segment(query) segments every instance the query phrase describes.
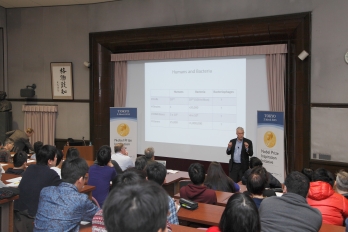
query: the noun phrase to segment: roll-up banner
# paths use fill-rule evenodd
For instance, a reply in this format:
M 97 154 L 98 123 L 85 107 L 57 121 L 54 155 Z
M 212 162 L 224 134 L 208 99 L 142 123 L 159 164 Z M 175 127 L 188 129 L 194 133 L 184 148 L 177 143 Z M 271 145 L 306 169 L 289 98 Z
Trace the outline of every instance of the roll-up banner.
M 126 148 L 128 152 L 128 154 L 132 159 L 134 163 L 137 157 L 137 108 L 130 108 L 110 107 L 110 145 L 113 152 L 114 146 L 118 143 L 123 143 Z
M 284 112 L 262 111 L 257 111 L 257 157 L 260 158 L 263 163 L 263 166 L 275 177 L 282 183 L 284 182 L 285 167 L 284 162 Z

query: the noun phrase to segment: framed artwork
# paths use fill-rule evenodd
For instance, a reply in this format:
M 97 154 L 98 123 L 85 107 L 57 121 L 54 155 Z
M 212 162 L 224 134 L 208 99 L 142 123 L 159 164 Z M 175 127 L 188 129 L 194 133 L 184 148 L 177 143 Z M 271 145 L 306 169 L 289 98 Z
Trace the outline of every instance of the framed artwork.
M 54 99 L 58 99 L 73 100 L 73 83 L 72 66 L 72 62 L 60 63 L 55 63 L 53 62 L 49 65 L 51 65 L 51 69 L 52 89 L 52 98 Z

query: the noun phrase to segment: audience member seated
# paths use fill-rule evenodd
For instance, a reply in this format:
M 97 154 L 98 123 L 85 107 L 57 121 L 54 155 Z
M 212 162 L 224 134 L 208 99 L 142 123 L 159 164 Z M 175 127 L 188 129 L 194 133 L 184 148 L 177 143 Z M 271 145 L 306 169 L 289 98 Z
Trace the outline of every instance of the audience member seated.
M 310 183 L 310 187 L 307 199 L 308 204 L 317 209 L 322 213 L 323 223 L 332 224 L 342 226 L 344 221 L 348 216 L 348 200 L 343 196 L 335 192 L 332 187 L 330 183 L 332 179 L 329 175 L 327 170 L 321 168 L 314 170 L 313 177 L 313 182 Z
M 306 197 L 308 193 L 309 185 L 309 181 L 307 177 L 299 172 L 295 171 L 292 172 L 286 177 L 283 190 L 284 194 L 280 197 L 273 197 L 265 198 L 262 202 L 259 209 L 261 223 L 261 227 L 263 232 L 285 231 L 289 232 L 291 231 L 295 232 L 304 231 L 319 231 L 322 223 L 322 217 L 319 210 L 311 207 L 306 201 Z
M 12 139 L 8 138 L 7 138 L 4 143 L 4 145 L 0 150 L 0 162 L 7 162 L 5 163 L 9 162 L 11 156 L 10 152 L 14 146 L 14 141 Z
M 55 166 L 51 166 L 49 165 L 52 170 L 56 171 L 60 178 L 61 178 L 61 169 L 57 166 L 59 166 L 61 161 L 63 157 L 63 152 L 59 149 L 57 149 L 57 159 L 56 164 Z
M 137 157 L 137 158 L 135 162 L 135 168 L 139 170 L 145 170 L 147 164 L 147 160 L 146 160 L 145 156 L 141 156 Z
M 242 178 L 242 184 L 245 185 L 247 184 L 247 179 L 251 171 L 254 167 L 261 166 L 262 168 L 263 164 L 262 162 L 259 158 L 255 157 L 252 157 L 250 160 L 250 167 L 244 174 Z M 266 187 L 267 188 L 282 188 L 282 186 L 278 179 L 275 178 L 271 173 L 267 172 L 268 180 Z
M 343 170 L 340 170 L 336 175 L 335 189 L 337 193 L 341 194 L 342 195 L 347 199 L 348 199 L 348 173 Z
M 248 192 L 252 198 L 258 209 L 260 205 L 265 196 L 263 196 L 265 189 L 266 184 L 267 186 L 267 175 L 263 174 L 262 173 L 264 168 L 259 166 L 254 168 L 253 169 L 247 180 L 247 188 Z
M 67 151 L 66 156 L 66 160 L 72 159 L 80 157 L 80 153 L 79 153 L 78 149 L 74 148 L 75 147 L 70 147 Z
M 85 160 L 81 158 L 76 158 L 65 161 L 62 166 L 62 183 L 58 186 L 44 187 L 41 192 L 38 209 L 34 223 L 35 225 L 34 231 L 79 231 L 80 223 L 82 221 L 92 221 L 92 218 L 99 209 L 92 201 L 88 199 L 88 195 L 79 192 L 83 189 L 85 176 L 88 170 L 88 166 Z
M 165 180 L 167 172 L 166 168 L 161 164 L 156 162 L 151 162 L 153 163 L 148 164 L 146 169 L 147 171 L 147 177 L 149 181 L 153 181 L 161 186 L 162 186 Z M 169 209 L 168 217 L 167 219 L 169 223 L 174 224 L 179 224 L 178 218 L 177 215 L 177 207 L 173 199 L 168 195 Z
M 32 128 L 27 128 L 25 132 L 20 130 L 15 130 L 7 132 L 6 131 L 6 136 L 12 139 L 14 142 L 13 152 L 24 151 L 25 151 L 28 153 L 29 153 L 29 149 L 32 150 L 33 150 L 33 148 L 29 141 L 29 137 L 30 137 L 33 135 L 34 131 Z
M 223 213 L 218 227 L 214 226 L 208 229 L 207 232 L 260 232 L 261 230 L 259 213 L 252 199 L 248 195 L 240 193 L 236 193 L 230 197 L 227 203 Z
M 112 155 L 112 160 L 114 160 L 118 163 L 122 170 L 123 171 L 130 167 L 134 167 L 134 163 L 130 157 L 128 156 L 128 152 L 125 147 L 123 143 L 119 143 L 114 146 L 114 151 L 116 153 Z
M 216 195 L 214 190 L 210 189 L 209 189 L 204 185 L 205 175 L 205 170 L 203 165 L 199 163 L 194 163 L 192 164 L 191 164 L 188 170 L 189 176 L 192 183 L 185 186 L 181 187 L 180 192 L 180 197 L 183 198 L 202 203 L 215 204 L 217 203 L 217 200 Z
M 111 159 L 111 162 L 114 167 L 117 174 L 120 174 L 124 172 L 122 170 L 118 163 L 114 160 Z M 94 163 L 94 164 L 98 164 L 98 160 L 96 159 Z M 109 146 L 110 150 L 111 152 L 111 149 Z
M 61 182 L 61 181 L 57 173 L 49 168 L 48 163 L 56 162 L 57 157 L 56 156 L 57 149 L 53 146 L 49 145 L 44 145 L 39 151 L 37 155 L 37 163 L 30 165 L 23 174 L 20 183 L 18 187 L 20 191 L 19 199 L 15 201 L 14 205 L 15 213 L 15 221 L 14 219 L 15 230 L 20 232 L 31 231 L 33 230 L 33 224 L 37 211 L 39 200 L 41 190 L 45 187 L 52 186 L 58 186 Z
M 13 162 L 14 168 L 8 168 L 6 171 L 6 173 L 20 175 L 22 175 L 26 168 L 27 162 L 27 156 L 26 152 L 22 151 L 20 151 L 16 153 L 13 158 Z
M 129 168 L 122 174 L 118 175 L 114 178 L 111 190 L 114 188 L 121 188 L 126 185 L 133 185 L 139 182 L 147 181 L 146 180 L 146 173 L 143 171 L 138 170 L 134 168 Z M 94 216 L 92 222 L 92 232 L 107 232 L 105 228 L 103 216 L 103 211 L 101 208 Z
M 153 147 L 149 147 L 145 149 L 144 152 L 144 157 L 146 158 L 147 164 L 148 165 L 154 162 L 155 162 L 155 158 L 154 154 L 155 152 Z
M 100 147 L 97 153 L 97 158 L 98 164 L 93 164 L 95 165 L 90 166 L 89 171 L 88 185 L 96 186 L 96 189 L 92 193 L 93 197 L 97 200 L 101 208 L 109 192 L 110 187 L 110 183 L 117 175 L 112 163 L 111 162 L 111 149 L 108 145 L 104 145 Z
M 239 192 L 240 188 L 238 184 L 233 181 L 230 177 L 226 175 L 220 163 L 216 162 L 211 162 L 208 168 L 207 175 L 205 179 L 204 185 L 208 187 L 210 189 L 221 191 L 234 193 L 235 192 Z
M 135 232 L 139 231 L 148 232 L 163 232 L 167 231 L 166 224 L 168 209 L 168 198 L 167 194 L 162 187 L 150 181 L 146 181 L 130 186 L 125 186 L 121 188 L 114 188 L 110 193 L 103 208 L 103 212 L 104 220 L 107 231 L 113 231 L 126 232 L 130 231 Z
M 302 172 L 306 177 L 307 175 L 307 177 L 311 183 L 312 180 L 313 172 L 313 170 L 309 168 L 304 168 L 303 167 Z
M 35 160 L 36 160 L 36 156 L 41 148 L 43 147 L 43 143 L 40 141 L 38 141 L 34 143 L 34 154 L 29 158 Z

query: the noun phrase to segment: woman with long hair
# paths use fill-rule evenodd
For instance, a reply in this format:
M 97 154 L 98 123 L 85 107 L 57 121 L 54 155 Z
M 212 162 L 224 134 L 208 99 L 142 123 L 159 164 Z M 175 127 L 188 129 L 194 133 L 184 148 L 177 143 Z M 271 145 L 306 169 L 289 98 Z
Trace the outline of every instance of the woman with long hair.
M 209 188 L 215 190 L 234 193 L 235 192 L 239 192 L 240 188 L 238 184 L 237 184 L 228 176 L 227 176 L 222 168 L 221 164 L 217 162 L 211 162 L 208 169 L 206 178 L 204 184 L 205 185 Z

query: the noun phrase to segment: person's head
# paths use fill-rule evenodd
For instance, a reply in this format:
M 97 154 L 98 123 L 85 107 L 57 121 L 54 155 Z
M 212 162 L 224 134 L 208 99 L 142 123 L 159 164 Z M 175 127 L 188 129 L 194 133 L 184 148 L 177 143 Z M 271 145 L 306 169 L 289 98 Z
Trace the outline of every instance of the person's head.
M 64 155 L 63 154 L 62 150 L 58 149 L 57 150 L 57 157 L 56 166 L 58 166 L 63 158 Z
M 153 147 L 149 147 L 144 150 L 144 155 L 147 160 L 154 160 L 154 154 L 155 152 Z
M 38 141 L 34 143 L 34 150 L 35 154 L 38 154 L 40 149 L 43 147 L 43 143 L 40 141 Z
M 284 188 L 284 192 L 294 193 L 306 198 L 308 193 L 309 187 L 309 179 L 303 174 L 297 171 L 293 171 L 287 176 L 284 183 L 285 187 Z
M 31 137 L 34 132 L 35 131 L 31 128 L 27 128 L 25 132 L 28 137 Z
M 137 158 L 135 162 L 135 168 L 139 170 L 144 170 L 147 164 L 147 158 L 146 160 L 145 156 L 141 156 L 137 157 Z
M 236 130 L 237 139 L 240 140 L 242 140 L 244 137 L 244 129 L 241 127 L 237 127 Z
M 146 181 L 132 185 L 128 185 L 121 188 L 114 188 L 109 194 L 103 206 L 103 215 L 104 221 L 107 231 L 119 231 L 136 232 L 140 231 L 147 232 L 160 232 L 167 231 L 166 227 L 167 215 L 169 207 L 167 194 L 162 187 L 150 181 Z
M 208 168 L 207 173 L 207 177 L 212 178 L 213 176 L 214 180 L 216 178 L 222 178 L 226 175 L 220 163 L 218 162 L 211 162 Z
M 72 147 L 70 147 L 67 151 L 66 156 L 66 160 L 71 159 L 72 159 L 80 157 L 80 153 L 79 152 L 76 148 Z
M 19 168 L 23 167 L 23 169 L 26 165 L 27 161 L 27 156 L 26 152 L 22 151 L 18 151 L 13 157 L 13 163 L 14 167 Z
M 97 153 L 97 159 L 98 165 L 103 166 L 105 166 L 110 162 L 111 158 L 111 150 L 110 146 L 106 145 L 104 145 L 100 147 Z
M 114 152 L 116 153 L 120 153 L 124 155 L 126 155 L 126 149 L 123 143 L 119 143 L 115 145 L 114 148 Z
M 236 193 L 230 197 L 227 203 L 219 224 L 220 232 L 257 232 L 261 231 L 260 219 L 258 210 L 255 204 L 252 199 L 248 195 L 241 193 Z
M 194 185 L 199 185 L 203 184 L 203 183 L 205 179 L 205 170 L 203 165 L 199 163 L 192 163 L 189 167 L 188 171 L 190 179 Z
M 146 180 L 146 173 L 143 171 L 139 170 L 135 168 L 128 168 L 125 172 L 116 176 L 113 180 L 111 189 L 125 185 L 132 185 Z
M 84 182 L 85 176 L 88 171 L 89 168 L 85 160 L 82 158 L 76 157 L 78 158 L 66 160 L 63 162 L 61 171 L 62 181 L 68 183 L 73 184 L 79 189 L 77 190 L 81 190 L 84 184 Z
M 37 164 L 46 165 L 48 165 L 52 167 L 55 166 L 57 158 L 57 151 L 56 147 L 49 145 L 44 145 L 39 151 L 36 155 Z
M 328 174 L 328 177 L 329 175 L 330 181 L 329 182 L 332 187 L 334 187 L 336 177 L 335 176 L 332 172 L 328 171 L 327 170 Z
M 348 192 L 348 173 L 343 170 L 340 170 L 336 175 L 336 189 L 341 192 L 345 192 L 344 193 Z
M 251 194 L 256 195 L 263 195 L 263 193 L 267 184 L 267 179 L 265 175 L 261 174 L 262 173 L 261 169 L 260 171 L 256 169 L 260 169 L 262 167 L 255 167 L 251 173 L 248 177 L 247 182 L 247 189 Z
M 14 140 L 10 138 L 6 138 L 4 142 L 3 148 L 4 147 L 7 151 L 11 151 L 13 148 L 14 144 Z
M 303 174 L 308 178 L 310 182 L 312 181 L 313 171 L 312 169 L 308 168 L 303 168 L 302 171 Z
M 312 180 L 313 182 L 317 181 L 321 181 L 326 182 L 330 184 L 331 184 L 332 180 L 332 175 L 331 177 L 329 173 L 326 169 L 322 168 L 320 168 L 316 169 L 313 173 Z
M 211 162 L 208 168 L 206 177 L 204 183 L 207 187 L 216 190 L 230 192 L 235 192 L 235 190 L 234 185 L 231 186 L 230 182 L 234 181 L 228 177 L 225 173 L 220 163 L 218 162 Z
M 254 157 L 250 158 L 250 165 L 249 163 L 250 168 L 253 168 L 257 166 L 261 166 L 263 165 L 262 161 L 258 158 L 257 157 Z
M 162 185 L 164 182 L 167 172 L 166 168 L 161 164 L 157 162 L 152 162 L 154 163 L 149 164 L 146 168 L 148 180 L 151 180 L 155 182 L 160 185 Z

